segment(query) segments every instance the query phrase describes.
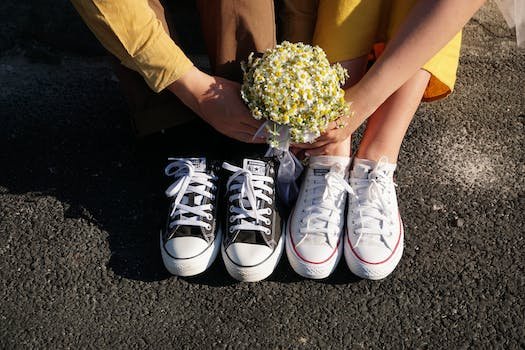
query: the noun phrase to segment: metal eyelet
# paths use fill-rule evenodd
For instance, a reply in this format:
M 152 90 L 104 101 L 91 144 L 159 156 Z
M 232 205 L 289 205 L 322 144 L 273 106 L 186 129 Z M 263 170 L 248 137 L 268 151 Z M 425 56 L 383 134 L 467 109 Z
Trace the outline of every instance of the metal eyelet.
M 212 226 L 209 224 L 205 227 L 207 230 L 211 230 Z
M 205 217 L 209 220 L 212 220 L 213 219 L 213 215 L 211 214 L 209 214 Z
M 229 233 L 233 233 L 234 232 L 233 227 L 230 227 L 229 229 Z
M 229 210 L 231 212 L 233 212 L 234 208 L 232 205 L 230 205 Z
M 232 216 L 229 217 L 229 222 L 232 223 L 235 221 L 234 217 Z

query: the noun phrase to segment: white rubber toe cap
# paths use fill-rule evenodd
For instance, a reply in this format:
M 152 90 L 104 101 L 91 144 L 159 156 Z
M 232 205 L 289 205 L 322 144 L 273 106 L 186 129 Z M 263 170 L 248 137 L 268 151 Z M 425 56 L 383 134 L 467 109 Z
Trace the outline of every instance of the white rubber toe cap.
M 265 261 L 268 257 L 272 255 L 272 249 L 267 246 L 257 244 L 241 243 L 233 243 L 226 249 L 226 253 L 228 257 L 233 263 L 237 265 L 246 267 L 253 266 L 257 265 Z
M 361 245 L 357 247 L 352 247 L 352 250 L 355 256 L 364 263 L 373 264 L 377 264 L 386 263 L 393 254 L 393 251 L 385 247 L 384 244 L 369 244 L 365 245 Z
M 333 248 L 327 244 L 320 244 L 316 245 L 306 244 L 302 244 L 298 246 L 295 245 L 291 248 L 294 249 L 297 256 L 306 262 L 313 263 L 317 264 L 325 262 L 331 258 L 335 253 L 337 251 L 337 247 Z
M 189 237 L 176 237 L 171 239 L 164 244 L 164 248 L 168 254 L 172 257 L 176 259 L 186 259 L 191 258 L 197 256 L 203 252 L 208 248 L 209 244 L 204 239 L 196 237 Z
M 353 273 L 362 278 L 376 280 L 384 278 L 394 271 L 400 260 L 403 253 L 403 236 L 401 235 L 393 251 L 384 248 L 380 249 L 374 246 L 366 245 L 356 247 L 352 247 L 347 239 L 345 243 L 345 256 L 348 266 Z

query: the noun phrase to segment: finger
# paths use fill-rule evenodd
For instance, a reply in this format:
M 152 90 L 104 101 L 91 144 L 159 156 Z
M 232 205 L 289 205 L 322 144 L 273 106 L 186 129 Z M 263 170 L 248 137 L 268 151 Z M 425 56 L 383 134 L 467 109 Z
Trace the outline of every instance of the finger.
M 309 149 L 321 147 L 327 144 L 331 143 L 335 143 L 340 141 L 344 139 L 344 134 L 341 130 L 337 129 L 338 130 L 332 130 L 323 134 L 319 137 L 312 143 L 292 144 L 293 147 L 297 147 L 303 149 Z
M 290 150 L 299 160 L 303 160 L 305 157 L 305 150 L 297 148 L 291 147 L 290 146 Z
M 233 126 L 230 128 L 234 129 L 233 132 L 239 132 L 247 134 L 255 135 L 259 129 L 258 127 L 244 122 L 245 121 L 241 121 L 235 126 L 231 125 Z M 266 138 L 267 136 L 265 131 L 263 130 L 258 136 Z
M 253 137 L 252 135 L 250 143 L 252 143 L 263 144 L 267 142 L 267 139 L 264 137 Z
M 246 143 L 257 143 L 259 144 L 266 143 L 266 139 L 264 138 L 258 137 L 254 137 L 253 133 L 238 132 L 234 134 L 233 138 Z
M 243 124 L 249 125 L 258 129 L 264 122 L 263 120 L 258 120 L 252 117 L 251 114 L 248 114 L 247 117 L 243 118 L 241 122 Z
M 325 140 L 321 140 L 313 143 L 309 143 L 293 144 L 292 147 L 305 150 L 318 148 L 332 142 L 333 141 Z
M 244 133 L 248 133 L 254 135 L 255 135 L 258 130 L 258 128 L 254 126 L 242 123 L 241 123 L 237 129 L 238 132 Z M 266 135 L 266 133 L 260 133 L 263 135 L 257 135 L 262 137 Z
M 303 150 L 299 150 L 299 151 L 296 155 L 297 158 L 302 161 L 303 160 L 306 158 L 305 151 Z
M 339 142 L 347 138 L 350 135 L 346 135 L 346 130 L 344 129 L 336 128 L 324 133 L 319 137 L 316 140 L 316 142 L 323 143 L 334 143 Z
M 330 122 L 327 127 L 326 131 L 328 131 L 338 128 L 338 126 L 337 121 L 332 121 L 334 122 Z
M 334 121 L 330 122 L 327 127 L 324 133 L 322 134 L 324 134 L 333 130 L 337 130 L 341 128 L 340 127 L 345 125 L 344 117 L 340 117 Z
M 332 146 L 331 144 L 328 144 L 317 148 L 311 149 L 305 151 L 305 154 L 307 157 L 325 155 L 329 155 L 331 150 Z

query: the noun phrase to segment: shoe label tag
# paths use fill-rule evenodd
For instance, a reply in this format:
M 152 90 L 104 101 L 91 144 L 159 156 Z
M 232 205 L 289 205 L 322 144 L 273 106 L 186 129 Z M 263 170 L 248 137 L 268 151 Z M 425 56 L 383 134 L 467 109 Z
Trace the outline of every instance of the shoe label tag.
M 205 172 L 206 170 L 206 158 L 189 158 L 188 160 L 192 163 L 195 169 L 195 171 L 200 172 Z
M 260 175 L 264 176 L 266 172 L 266 166 L 265 162 L 258 160 L 248 159 L 244 159 L 243 164 L 243 169 L 250 171 L 253 175 Z
M 329 169 L 323 168 L 319 168 L 317 169 L 313 169 L 314 171 L 314 176 L 325 176 L 329 171 Z

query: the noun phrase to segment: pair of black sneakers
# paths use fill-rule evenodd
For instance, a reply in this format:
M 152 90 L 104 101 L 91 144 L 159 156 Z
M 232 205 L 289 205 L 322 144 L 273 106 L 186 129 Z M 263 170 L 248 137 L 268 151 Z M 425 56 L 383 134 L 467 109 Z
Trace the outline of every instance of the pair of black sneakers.
M 243 159 L 241 164 L 222 163 L 201 158 L 170 158 L 164 173 L 174 180 L 165 192 L 170 201 L 170 205 L 166 227 L 160 236 L 160 246 L 164 265 L 170 273 L 180 276 L 192 276 L 203 272 L 213 263 L 220 249 L 226 267 L 231 276 L 240 281 L 259 281 L 269 276 L 277 265 L 284 249 L 284 240 L 281 236 L 281 220 L 276 204 L 275 176 L 276 170 L 275 160 L 269 158 L 251 159 Z

